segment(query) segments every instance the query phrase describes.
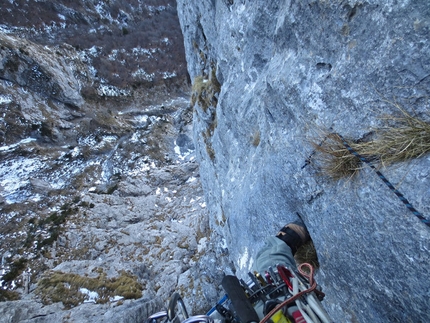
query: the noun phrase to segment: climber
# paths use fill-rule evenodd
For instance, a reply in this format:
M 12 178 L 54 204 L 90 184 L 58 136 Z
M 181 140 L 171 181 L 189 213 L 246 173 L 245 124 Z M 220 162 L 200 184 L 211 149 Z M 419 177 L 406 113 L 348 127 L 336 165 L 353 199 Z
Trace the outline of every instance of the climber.
M 292 269 L 296 268 L 296 264 L 294 255 L 300 247 L 310 240 L 310 235 L 305 225 L 301 220 L 297 220 L 286 225 L 279 231 L 275 237 L 269 237 L 264 246 L 258 253 L 256 257 L 256 270 L 262 274 L 271 266 L 277 264 Z M 305 314 L 302 307 L 299 302 L 290 304 L 283 312 L 279 311 L 271 317 L 272 321 L 276 323 L 292 322 L 285 318 L 284 314 L 292 318 L 294 322 L 319 322 L 319 319 L 311 320 L 316 317 L 311 313 L 312 318 Z M 324 310 L 318 303 L 315 298 L 308 298 L 307 301 L 314 302 L 312 310 L 316 312 L 320 319 L 324 322 L 331 322 L 330 318 L 326 314 Z M 272 308 L 266 308 L 271 305 L 267 301 L 264 307 L 264 313 L 268 313 L 276 304 L 272 304 Z M 259 319 L 262 320 L 261 313 L 258 313 Z
M 310 240 L 310 235 L 305 225 L 300 219 L 285 225 L 276 235 L 267 239 L 266 243 L 256 256 L 256 270 L 253 274 L 249 272 L 250 281 L 246 282 L 233 275 L 225 275 L 221 284 L 227 294 L 205 315 L 200 315 L 189 317 L 184 304 L 178 293 L 172 295 L 167 311 L 156 313 L 147 319 L 147 323 L 155 323 L 162 318 L 167 317 L 168 321 L 174 323 L 180 323 L 177 313 L 181 314 L 186 319 L 183 323 L 196 323 L 200 322 L 213 323 L 215 319 L 219 322 L 264 323 L 270 319 L 275 323 L 304 322 L 311 323 L 316 322 L 329 323 L 333 322 L 321 305 L 323 295 L 313 278 L 313 268 L 308 264 L 302 264 L 296 269 L 294 255 L 300 247 Z M 301 270 L 301 266 L 307 267 L 307 273 Z
M 295 268 L 296 266 L 294 255 L 300 247 L 310 240 L 310 236 L 306 227 L 300 219 L 284 226 L 275 237 L 269 237 L 266 242 L 265 246 L 259 251 L 256 257 L 256 270 L 261 273 L 264 273 L 270 265 L 281 264 L 289 268 Z
M 308 264 L 299 266 L 298 271 L 310 279 L 307 281 L 297 275 L 294 255 L 300 247 L 310 240 L 310 235 L 305 225 L 300 219 L 285 225 L 275 236 L 269 237 L 261 250 L 257 253 L 254 274 L 248 273 L 251 281 L 246 283 L 242 280 L 238 281 L 235 276 L 227 275 L 223 280 L 222 285 L 232 302 L 237 314 L 243 323 L 260 322 L 267 322 L 270 318 L 275 323 L 300 322 L 321 322 L 328 323 L 332 321 L 320 303 L 324 295 L 318 288 L 313 278 L 313 268 Z M 300 266 L 306 266 L 310 273 L 309 276 L 301 270 Z M 241 291 L 241 287 L 245 288 L 246 298 Z

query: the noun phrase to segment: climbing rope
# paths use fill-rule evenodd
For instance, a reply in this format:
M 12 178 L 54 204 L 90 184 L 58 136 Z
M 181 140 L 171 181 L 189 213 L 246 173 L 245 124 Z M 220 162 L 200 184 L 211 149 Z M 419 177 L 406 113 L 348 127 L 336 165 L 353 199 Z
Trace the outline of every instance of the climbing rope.
M 298 293 L 287 299 L 278 305 L 269 312 L 259 323 L 265 323 L 277 312 L 285 306 L 295 301 L 304 295 L 312 292 L 313 291 L 317 291 L 316 289 L 317 285 L 316 281 L 314 279 L 314 271 L 313 266 L 307 263 L 303 263 L 298 267 L 299 273 L 307 278 L 308 278 L 310 287 L 309 288 Z M 306 267 L 308 268 L 309 274 L 308 274 L 301 268 Z
M 311 160 L 312 158 L 315 154 L 317 150 L 315 149 L 313 149 L 305 161 L 304 165 L 300 168 L 303 169 L 311 163 Z M 321 141 L 318 145 L 318 147 L 321 147 L 325 142 L 328 138 L 328 135 L 326 135 Z M 329 130 L 330 132 L 332 129 L 332 127 L 330 127 Z
M 335 134 L 342 140 L 342 144 L 348 149 L 348 151 L 352 154 L 358 158 L 363 162 L 369 166 L 373 170 L 374 170 L 379 177 L 390 189 L 405 205 L 415 216 L 419 218 L 421 222 L 430 227 L 430 221 L 424 217 L 421 213 L 414 208 L 409 201 L 405 198 L 403 194 L 398 191 L 388 180 L 383 174 L 364 157 L 355 151 L 346 141 L 340 134 Z

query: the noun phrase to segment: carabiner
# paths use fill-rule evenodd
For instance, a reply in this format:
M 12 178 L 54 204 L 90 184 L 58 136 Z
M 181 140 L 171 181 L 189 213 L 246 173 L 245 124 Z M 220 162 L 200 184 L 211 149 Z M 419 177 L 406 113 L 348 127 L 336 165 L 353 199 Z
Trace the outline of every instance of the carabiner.
M 161 311 L 152 315 L 147 319 L 147 323 L 157 323 L 157 320 L 168 316 L 166 311 Z
M 183 323 L 196 323 L 200 322 L 205 323 L 214 323 L 214 322 L 213 318 L 206 315 L 196 315 L 198 316 L 194 316 L 190 317 L 182 322 Z

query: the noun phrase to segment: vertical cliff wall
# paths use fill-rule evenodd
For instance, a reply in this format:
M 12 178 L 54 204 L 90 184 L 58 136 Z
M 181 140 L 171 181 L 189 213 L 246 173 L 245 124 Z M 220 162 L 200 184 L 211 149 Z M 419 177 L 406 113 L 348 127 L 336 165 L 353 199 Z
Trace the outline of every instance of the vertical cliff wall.
M 321 175 L 321 168 L 317 162 L 320 152 L 315 153 L 310 164 L 304 163 L 314 149 L 308 140 L 318 135 L 318 129 L 325 129 L 351 139 L 368 141 L 374 134 L 373 129 L 384 125 L 383 115 L 398 116 L 400 107 L 421 120 L 429 122 L 430 68 L 430 6 L 427 0 L 413 1 L 328 1 L 252 1 L 236 0 L 190 1 L 178 0 L 178 11 L 184 35 L 188 68 L 195 90 L 194 134 L 199 154 L 201 175 L 209 208 L 212 213 L 212 228 L 226 236 L 230 253 L 240 275 L 252 267 L 254 256 L 266 237 L 300 213 L 307 225 L 316 246 L 321 267 L 317 277 L 327 294 L 324 304 L 336 322 L 424 322 L 430 319 L 428 308 L 429 290 L 430 230 L 411 213 L 368 166 L 364 166 L 354 178 L 335 181 Z M 394 164 L 382 169 L 387 178 L 402 192 L 417 210 L 428 216 L 430 212 L 430 157 L 425 155 L 420 158 Z

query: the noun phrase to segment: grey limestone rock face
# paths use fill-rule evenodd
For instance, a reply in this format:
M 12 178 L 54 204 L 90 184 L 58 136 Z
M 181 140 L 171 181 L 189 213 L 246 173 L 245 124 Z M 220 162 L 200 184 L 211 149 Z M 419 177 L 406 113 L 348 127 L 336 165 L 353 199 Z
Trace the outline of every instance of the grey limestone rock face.
M 399 112 L 389 101 L 398 103 L 409 112 L 429 122 L 430 56 L 430 6 L 428 1 L 343 1 L 188 1 L 178 0 L 178 12 L 184 36 L 188 69 L 192 80 L 215 72 L 221 88 L 209 107 L 195 104 L 194 133 L 202 181 L 211 217 L 212 229 L 226 236 L 230 254 L 239 272 L 244 275 L 252 266 L 256 252 L 262 245 L 265 237 L 275 233 L 281 225 L 297 218 L 297 211 L 306 223 L 316 246 L 321 267 L 316 278 L 326 291 L 325 307 L 336 322 L 424 322 L 430 319 L 428 308 L 430 245 L 430 230 L 413 215 L 368 166 L 353 179 L 334 181 L 319 175 L 318 164 L 303 165 L 313 149 L 309 142 L 320 129 L 329 129 L 355 141 L 371 135 L 371 128 L 381 126 L 381 115 L 395 115 Z M 428 217 L 430 213 L 429 155 L 410 161 L 393 165 L 382 170 L 392 183 L 404 194 L 414 207 Z
M 71 319 L 77 322 L 86 322 L 91 318 L 92 322 L 119 322 L 123 323 L 134 322 L 142 322 L 160 308 L 161 304 L 149 299 L 141 299 L 135 302 L 127 301 L 120 306 L 105 305 L 101 306 L 94 306 L 94 304 L 83 304 L 76 310 L 64 310 L 59 302 L 53 305 L 45 306 L 39 303 L 28 301 L 21 301 L 18 307 L 16 302 L 5 302 L 0 309 L 2 316 L 2 322 L 18 323 L 19 322 L 33 323 L 52 322 L 59 322 L 63 320 Z M 117 308 L 123 306 L 122 310 Z

